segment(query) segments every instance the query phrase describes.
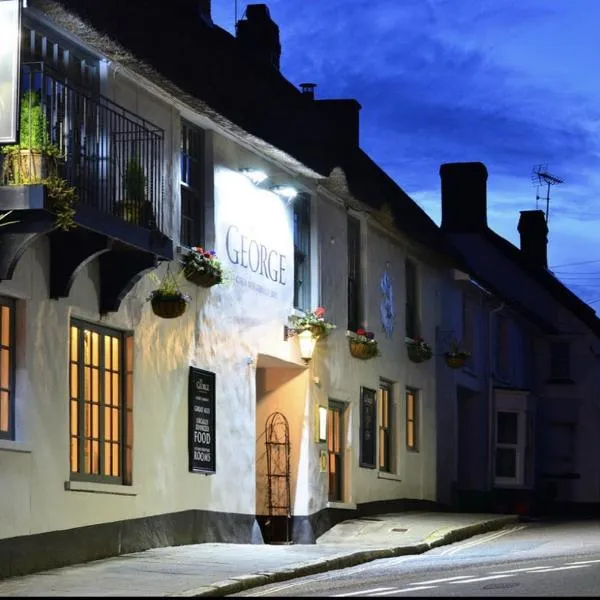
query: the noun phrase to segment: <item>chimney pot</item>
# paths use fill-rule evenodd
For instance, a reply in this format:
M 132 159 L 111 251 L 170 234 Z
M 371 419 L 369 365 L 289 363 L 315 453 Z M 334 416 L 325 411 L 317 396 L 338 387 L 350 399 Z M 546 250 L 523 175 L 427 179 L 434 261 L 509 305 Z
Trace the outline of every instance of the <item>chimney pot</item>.
M 442 206 L 442 230 L 452 233 L 483 233 L 487 228 L 487 186 L 488 170 L 482 162 L 462 162 L 460 163 L 444 163 L 440 167 Z
M 533 265 L 540 267 L 547 268 L 547 240 L 548 228 L 543 210 L 528 210 L 526 211 L 520 211 L 520 216 L 518 226 L 518 230 L 520 235 L 521 251 L 524 257 Z
M 317 86 L 317 84 L 313 83 L 300 83 L 300 86 L 302 94 L 308 98 L 306 99 L 314 100 L 315 94 L 314 90 Z

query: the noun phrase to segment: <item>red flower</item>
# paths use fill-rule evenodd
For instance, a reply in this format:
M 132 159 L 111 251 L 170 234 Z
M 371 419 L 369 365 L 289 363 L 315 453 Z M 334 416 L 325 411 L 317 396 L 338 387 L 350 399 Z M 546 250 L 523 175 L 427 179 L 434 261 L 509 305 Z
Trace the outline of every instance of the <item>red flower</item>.
M 356 332 L 359 335 L 365 335 L 367 333 L 365 329 L 361 328 L 358 328 Z
M 325 313 L 325 309 L 322 307 L 318 307 L 314 310 L 314 314 L 317 318 L 321 318 L 323 317 Z

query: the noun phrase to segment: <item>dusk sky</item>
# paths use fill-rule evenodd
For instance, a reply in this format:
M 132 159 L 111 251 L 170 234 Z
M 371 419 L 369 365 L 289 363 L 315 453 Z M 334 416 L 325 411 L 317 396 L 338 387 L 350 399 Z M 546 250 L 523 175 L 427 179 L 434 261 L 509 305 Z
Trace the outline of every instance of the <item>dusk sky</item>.
M 441 216 L 439 166 L 443 162 L 482 161 L 488 168 L 488 225 L 518 247 L 518 211 L 536 208 L 536 187 L 532 182 L 532 171 L 535 165 L 546 164 L 548 172 L 565 180 L 550 189 L 548 264 L 558 278 L 600 311 L 600 133 L 600 0 L 270 0 L 267 4 L 280 29 L 282 74 L 293 83 L 316 82 L 316 98 L 354 98 L 361 103 L 361 146 L 439 225 Z M 235 0 L 213 0 L 213 21 L 222 28 L 234 33 Z M 545 210 L 546 187 L 542 187 L 538 207 Z M 248 3 L 237 0 L 238 19 Z

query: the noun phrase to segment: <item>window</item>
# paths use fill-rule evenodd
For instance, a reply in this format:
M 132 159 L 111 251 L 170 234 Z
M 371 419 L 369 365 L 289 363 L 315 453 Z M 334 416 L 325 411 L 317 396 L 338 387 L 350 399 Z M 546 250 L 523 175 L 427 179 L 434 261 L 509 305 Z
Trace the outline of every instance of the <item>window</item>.
M 520 481 L 521 477 L 521 456 L 519 440 L 525 433 L 520 431 L 520 412 L 498 411 L 496 415 L 496 442 L 495 465 L 495 476 L 497 480 L 512 481 Z
M 348 297 L 348 330 L 355 331 L 362 325 L 361 304 L 360 298 L 361 288 L 360 257 L 360 219 L 349 215 L 347 219 L 347 243 L 348 265 L 348 285 L 347 289 Z
M 132 462 L 133 336 L 105 328 L 72 320 L 70 332 L 70 469 L 72 478 L 113 483 L 132 484 Z
M 406 337 L 414 339 L 418 338 L 420 334 L 418 298 L 418 277 L 416 264 L 408 258 L 405 262 L 406 307 L 406 312 L 405 316 L 406 322 Z
M 496 375 L 502 378 L 506 379 L 510 377 L 509 368 L 509 322 L 507 318 L 501 315 L 496 315 L 496 357 Z
M 419 416 L 418 397 L 418 390 L 408 388 L 406 391 L 406 445 L 409 450 L 418 451 L 418 445 L 419 441 L 418 436 L 418 420 Z
M 0 298 L 0 439 L 7 439 L 11 440 L 15 439 L 14 424 L 14 384 L 15 362 L 14 321 L 14 300 L 6 298 Z
M 310 290 L 310 196 L 301 192 L 295 199 L 293 203 L 294 243 L 294 307 L 304 311 L 309 311 L 311 307 Z
M 553 379 L 569 379 L 571 375 L 570 370 L 570 346 L 569 342 L 563 341 L 556 341 L 551 343 L 550 348 L 550 377 Z
M 203 170 L 203 150 L 204 138 L 202 130 L 186 122 L 182 122 L 181 133 L 181 152 L 180 157 L 181 179 L 181 220 L 180 241 L 181 245 L 189 247 L 203 245 L 204 225 L 203 187 L 204 183 Z
M 379 441 L 379 470 L 388 473 L 395 473 L 396 469 L 394 448 L 395 444 L 394 434 L 395 428 L 395 419 L 394 408 L 392 400 L 391 385 L 387 382 L 381 382 L 379 387 L 378 400 Z

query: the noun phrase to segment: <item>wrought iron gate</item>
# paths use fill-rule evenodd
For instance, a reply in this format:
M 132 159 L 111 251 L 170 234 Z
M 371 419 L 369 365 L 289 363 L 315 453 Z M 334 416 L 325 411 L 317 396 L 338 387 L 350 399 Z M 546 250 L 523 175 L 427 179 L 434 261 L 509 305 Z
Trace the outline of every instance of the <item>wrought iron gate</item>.
M 290 543 L 291 498 L 290 491 L 290 446 L 288 421 L 282 413 L 274 412 L 267 419 L 265 425 L 265 438 L 267 462 L 268 506 L 269 518 L 273 533 L 273 539 L 285 537 L 281 542 Z M 278 525 L 283 525 L 282 520 L 284 520 L 284 535 L 275 534 Z

